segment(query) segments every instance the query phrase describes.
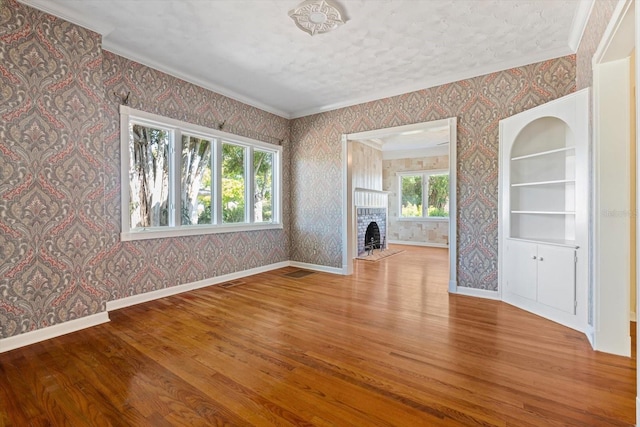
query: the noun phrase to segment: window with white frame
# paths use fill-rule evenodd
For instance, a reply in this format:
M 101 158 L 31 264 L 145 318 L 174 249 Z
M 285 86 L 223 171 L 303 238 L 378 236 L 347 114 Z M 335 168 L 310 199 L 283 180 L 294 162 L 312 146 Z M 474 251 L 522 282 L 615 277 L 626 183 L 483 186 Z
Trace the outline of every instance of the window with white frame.
M 281 206 L 281 159 L 282 147 L 167 118 L 121 106 L 122 210 L 122 240 L 129 240 L 274 228 L 282 228 L 280 216 Z
M 398 173 L 399 181 L 399 205 L 400 218 L 409 219 L 441 219 L 449 217 L 449 174 L 448 170 L 430 170 L 428 171 L 415 171 Z

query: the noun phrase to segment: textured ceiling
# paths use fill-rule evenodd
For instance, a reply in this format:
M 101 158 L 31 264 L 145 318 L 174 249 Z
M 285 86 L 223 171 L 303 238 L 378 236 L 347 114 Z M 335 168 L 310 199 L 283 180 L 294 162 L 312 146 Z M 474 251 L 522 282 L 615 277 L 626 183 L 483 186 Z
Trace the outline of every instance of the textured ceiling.
M 573 53 L 580 38 L 592 0 L 335 0 L 347 14 L 348 22 L 330 33 L 311 36 L 298 28 L 286 13 L 300 2 L 292 0 L 20 0 L 25 3 L 101 33 L 105 49 L 177 76 L 220 93 L 285 117 L 296 117 L 415 90 Z

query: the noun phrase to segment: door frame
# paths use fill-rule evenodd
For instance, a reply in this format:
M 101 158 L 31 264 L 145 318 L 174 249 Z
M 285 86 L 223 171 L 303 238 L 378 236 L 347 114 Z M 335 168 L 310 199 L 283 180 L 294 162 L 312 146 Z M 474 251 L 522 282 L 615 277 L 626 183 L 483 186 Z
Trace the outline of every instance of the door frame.
M 433 122 L 424 122 L 414 124 L 349 134 L 342 134 L 342 220 L 342 270 L 345 275 L 353 274 L 353 249 L 355 245 L 354 230 L 355 213 L 353 204 L 354 190 L 352 183 L 352 161 L 349 148 L 349 142 L 366 139 L 375 139 L 387 135 L 391 132 L 405 132 L 419 129 Z M 448 290 L 453 293 L 457 292 L 457 205 L 456 201 L 457 185 L 457 117 L 451 117 L 438 120 L 449 125 L 449 226 L 449 279 Z
M 628 158 L 630 139 L 630 106 L 610 100 L 607 107 L 607 95 L 617 91 L 623 94 L 630 92 L 630 79 L 627 59 L 635 43 L 634 31 L 636 16 L 634 0 L 625 0 L 618 3 L 608 26 L 592 59 L 593 79 L 592 173 L 591 230 L 591 260 L 590 283 L 591 295 L 589 331 L 587 335 L 596 350 L 630 357 L 631 347 L 629 332 L 629 293 L 628 270 L 625 266 L 631 255 L 615 239 L 624 239 L 630 230 L 621 221 L 630 220 L 632 207 L 619 198 L 611 197 L 619 192 L 606 191 L 618 188 L 605 181 L 626 169 L 617 166 Z M 625 151 L 612 159 L 613 148 L 603 151 L 611 139 L 617 140 L 622 138 Z M 606 245 L 618 252 L 617 256 L 607 257 Z M 604 211 L 620 212 L 620 216 L 612 217 Z M 616 111 L 611 110 L 615 105 Z

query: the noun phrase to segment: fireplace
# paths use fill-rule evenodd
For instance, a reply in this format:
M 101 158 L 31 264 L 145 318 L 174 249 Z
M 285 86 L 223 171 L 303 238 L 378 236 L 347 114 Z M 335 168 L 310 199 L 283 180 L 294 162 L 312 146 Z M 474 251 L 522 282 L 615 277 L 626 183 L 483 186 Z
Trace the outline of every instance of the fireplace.
M 377 222 L 372 221 L 367 227 L 365 234 L 365 239 L 364 241 L 365 245 L 365 249 L 369 250 L 380 249 L 381 247 L 381 239 L 380 232 Z
M 386 232 L 387 208 L 356 208 L 357 236 L 357 255 L 360 256 L 366 253 L 370 248 L 372 238 L 374 239 L 373 244 L 373 249 L 386 249 Z

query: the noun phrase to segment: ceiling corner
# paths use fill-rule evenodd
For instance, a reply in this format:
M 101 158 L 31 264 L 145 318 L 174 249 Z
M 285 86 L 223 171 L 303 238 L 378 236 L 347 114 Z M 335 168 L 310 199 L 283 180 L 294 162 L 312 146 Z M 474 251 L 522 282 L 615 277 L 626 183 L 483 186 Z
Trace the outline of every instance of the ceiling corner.
M 568 41 L 569 48 L 575 53 L 578 49 L 594 4 L 595 0 L 580 0 L 575 12 Z
M 111 33 L 115 28 L 102 22 L 90 19 L 66 7 L 59 2 L 53 2 L 50 0 L 16 0 L 25 5 L 55 16 L 82 27 L 98 33 L 104 36 Z

